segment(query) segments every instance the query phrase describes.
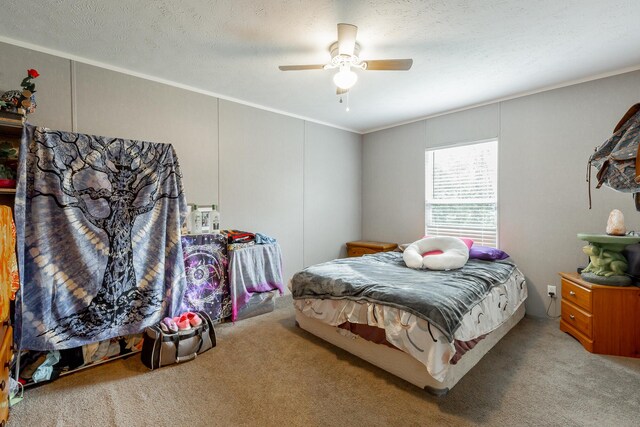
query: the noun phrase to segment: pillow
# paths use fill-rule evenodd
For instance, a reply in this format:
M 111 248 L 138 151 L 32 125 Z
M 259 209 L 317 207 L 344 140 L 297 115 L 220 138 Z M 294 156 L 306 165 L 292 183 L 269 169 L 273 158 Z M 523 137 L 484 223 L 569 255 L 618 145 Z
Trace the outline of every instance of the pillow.
M 469 250 L 471 249 L 474 242 L 470 239 L 466 238 L 460 238 L 466 245 Z M 434 250 L 422 254 L 422 256 L 435 255 L 440 254 L 443 252 L 439 250 Z M 427 238 L 433 237 L 431 236 L 426 235 L 422 237 L 424 238 L 422 239 Z
M 469 254 L 469 259 L 477 259 L 494 261 L 497 260 L 503 260 L 509 257 L 509 255 L 503 251 L 496 248 L 475 245 L 470 249 Z
M 424 238 L 413 243 L 406 248 L 403 254 L 403 259 L 406 265 L 411 268 L 427 268 L 433 270 L 447 270 L 460 268 L 466 264 L 469 256 L 469 250 L 465 243 L 459 238 L 443 236 Z M 441 254 L 422 256 L 421 254 L 435 250 L 441 250 Z

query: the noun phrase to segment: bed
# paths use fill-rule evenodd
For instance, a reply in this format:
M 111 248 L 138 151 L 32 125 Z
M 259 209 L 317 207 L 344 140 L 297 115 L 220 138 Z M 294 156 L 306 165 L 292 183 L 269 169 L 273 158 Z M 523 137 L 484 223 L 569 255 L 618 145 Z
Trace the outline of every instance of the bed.
M 444 395 L 523 317 L 527 290 L 524 277 L 514 264 L 508 261 L 493 261 L 470 260 L 462 269 L 447 271 L 414 270 L 406 267 L 399 252 L 385 252 L 357 258 L 340 259 L 312 266 L 294 275 L 290 283 L 296 314 L 296 321 L 299 327 L 367 361 L 436 395 Z

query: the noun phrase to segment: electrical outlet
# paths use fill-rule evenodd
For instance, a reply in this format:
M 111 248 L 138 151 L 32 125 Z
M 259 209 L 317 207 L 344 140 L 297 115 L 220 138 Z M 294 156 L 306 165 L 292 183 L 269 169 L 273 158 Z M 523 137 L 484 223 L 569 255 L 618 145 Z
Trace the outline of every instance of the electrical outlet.
M 548 295 L 552 298 L 555 298 L 556 296 L 556 286 L 552 285 L 548 285 L 547 287 L 547 291 Z

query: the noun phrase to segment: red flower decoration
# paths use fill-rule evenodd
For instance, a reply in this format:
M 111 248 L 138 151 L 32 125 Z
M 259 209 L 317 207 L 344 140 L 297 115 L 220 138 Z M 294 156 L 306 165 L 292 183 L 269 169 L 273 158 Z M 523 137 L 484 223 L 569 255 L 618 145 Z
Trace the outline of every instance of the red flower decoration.
M 37 78 L 39 75 L 38 71 L 34 69 L 31 69 L 27 70 L 29 77 L 33 78 Z

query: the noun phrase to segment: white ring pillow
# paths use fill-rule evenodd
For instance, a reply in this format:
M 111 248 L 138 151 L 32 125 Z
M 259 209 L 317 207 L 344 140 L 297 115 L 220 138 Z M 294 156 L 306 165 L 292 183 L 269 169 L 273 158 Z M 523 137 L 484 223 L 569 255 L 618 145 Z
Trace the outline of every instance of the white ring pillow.
M 460 268 L 465 265 L 469 257 L 469 250 L 466 244 L 460 239 L 455 237 L 438 236 L 432 237 L 424 238 L 413 243 L 406 248 L 403 254 L 403 258 L 407 267 L 419 269 L 422 268 L 427 268 L 431 270 L 447 270 Z M 423 257 L 422 254 L 433 250 L 441 250 L 443 254 L 428 255 Z

